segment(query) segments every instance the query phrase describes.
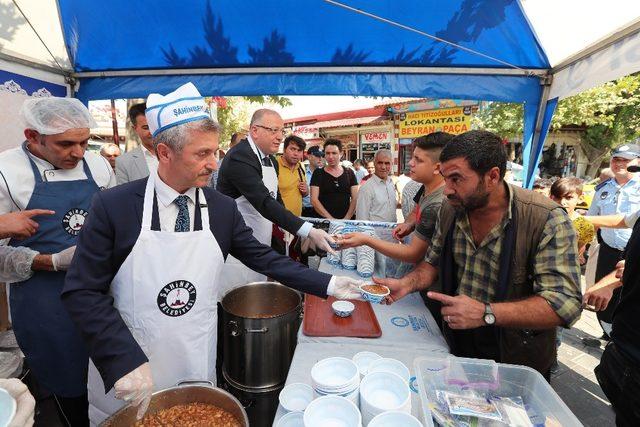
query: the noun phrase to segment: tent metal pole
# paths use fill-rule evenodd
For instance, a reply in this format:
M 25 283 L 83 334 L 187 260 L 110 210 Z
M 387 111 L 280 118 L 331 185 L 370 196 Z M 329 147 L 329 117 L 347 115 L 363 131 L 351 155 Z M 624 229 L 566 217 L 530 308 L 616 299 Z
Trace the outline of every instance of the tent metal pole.
M 71 72 L 65 71 L 62 69 L 52 66 L 35 62 L 25 59 L 0 52 L 0 59 L 5 60 L 8 62 L 14 63 L 37 69 L 48 72 L 58 75 L 66 76 L 67 77 L 71 76 Z
M 540 140 L 543 120 L 549 98 L 550 91 L 552 80 L 552 76 L 548 76 L 548 78 L 544 79 L 541 83 L 543 86 L 539 107 L 537 112 L 534 133 L 530 149 L 529 157 L 531 160 L 535 160 L 535 165 L 529 164 L 529 170 L 525 171 L 526 174 L 524 183 L 526 184 L 526 188 L 530 188 L 533 181 L 532 181 L 535 170 L 537 168 L 539 159 L 534 159 L 536 149 Z
M 280 74 L 284 73 L 299 74 L 326 74 L 330 73 L 369 74 L 437 74 L 470 75 L 533 76 L 545 79 L 549 70 L 537 69 L 478 68 L 434 67 L 399 67 L 365 66 L 361 67 L 349 66 L 345 67 L 339 66 L 331 66 L 329 67 L 266 67 L 254 68 L 250 67 L 218 68 L 201 68 L 130 70 L 84 72 L 73 73 L 73 77 L 80 78 L 113 77 L 156 76 L 181 75 L 221 75 L 244 74 Z

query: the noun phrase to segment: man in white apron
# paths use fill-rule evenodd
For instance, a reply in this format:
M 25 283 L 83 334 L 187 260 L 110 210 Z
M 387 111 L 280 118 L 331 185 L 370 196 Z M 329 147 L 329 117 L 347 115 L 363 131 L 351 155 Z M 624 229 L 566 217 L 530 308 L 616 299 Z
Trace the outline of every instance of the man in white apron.
M 209 118 L 204 101 L 193 84 L 188 83 L 167 96 L 152 94 L 147 101 L 146 115 L 152 133 L 160 166 L 146 178 L 121 185 L 96 197 L 78 242 L 74 260 L 70 268 L 62 295 L 63 302 L 86 342 L 92 362 L 89 368 L 89 413 L 92 424 L 97 424 L 116 411 L 128 401 L 139 406 L 138 417 L 144 415 L 153 391 L 173 386 L 182 381 L 195 379 L 215 381 L 218 281 L 225 257 L 231 253 L 251 268 L 302 291 L 321 296 L 333 295 L 340 298 L 357 298 L 357 284 L 348 278 L 334 277 L 308 269 L 259 243 L 245 224 L 233 200 L 206 186 L 217 165 L 215 158 L 219 136 L 218 125 Z
M 278 151 L 284 135 L 284 122 L 277 112 L 267 109 L 259 109 L 252 116 L 248 137 L 230 149 L 226 155 L 218 176 L 217 190 L 235 199 L 246 224 L 253 230 L 254 237 L 263 244 L 270 245 L 272 233 L 272 223 L 289 232 L 311 240 L 319 248 L 332 253 L 329 243 L 333 242 L 327 233 L 320 229 L 316 229 L 286 209 L 278 192 L 278 164 L 273 155 Z M 237 259 L 230 257 L 225 264 L 220 297 L 233 288 L 252 282 L 264 280 L 264 276 L 249 269 L 241 264 Z

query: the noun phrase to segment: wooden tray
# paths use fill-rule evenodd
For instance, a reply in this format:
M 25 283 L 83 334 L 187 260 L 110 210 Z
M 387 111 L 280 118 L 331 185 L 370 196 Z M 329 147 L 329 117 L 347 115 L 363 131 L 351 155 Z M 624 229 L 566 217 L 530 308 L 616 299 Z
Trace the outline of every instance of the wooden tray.
M 355 309 L 351 316 L 344 318 L 339 317 L 334 314 L 331 304 L 337 299 L 330 297 L 326 300 L 320 298 L 312 295 L 306 295 L 304 305 L 303 332 L 307 336 L 330 337 L 345 337 L 378 338 L 383 334 L 375 314 L 370 303 L 365 301 L 350 301 L 355 304 Z

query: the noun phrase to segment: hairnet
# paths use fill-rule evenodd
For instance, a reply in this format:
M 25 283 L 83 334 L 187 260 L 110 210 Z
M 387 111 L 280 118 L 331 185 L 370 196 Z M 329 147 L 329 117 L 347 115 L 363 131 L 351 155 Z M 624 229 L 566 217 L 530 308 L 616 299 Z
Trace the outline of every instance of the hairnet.
M 33 98 L 25 100 L 20 112 L 27 128 L 37 130 L 40 134 L 49 135 L 60 134 L 70 129 L 79 128 L 92 128 L 97 127 L 97 124 L 86 107 L 78 99 L 72 98 L 48 97 L 46 98 Z

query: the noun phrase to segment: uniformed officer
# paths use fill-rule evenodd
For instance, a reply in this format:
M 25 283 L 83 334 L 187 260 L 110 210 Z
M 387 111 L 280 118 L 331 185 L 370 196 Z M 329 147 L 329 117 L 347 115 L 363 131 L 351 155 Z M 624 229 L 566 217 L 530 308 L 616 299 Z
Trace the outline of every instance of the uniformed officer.
M 103 188 L 115 185 L 115 174 L 106 159 L 86 151 L 91 128 L 97 126 L 86 107 L 78 99 L 49 97 L 27 99 L 20 112 L 25 123 L 25 143 L 0 155 L 0 214 L 35 209 L 55 211 L 48 215 L 39 217 L 37 230 L 29 237 L 21 239 L 12 237 L 7 245 L 27 248 L 40 253 L 32 260 L 33 275 L 26 280 L 10 284 L 10 307 L 14 332 L 32 375 L 39 386 L 52 394 L 56 404 L 62 425 L 82 426 L 88 425 L 87 406 L 87 379 L 88 355 L 81 337 L 63 306 L 60 297 L 67 270 L 74 253 L 76 241 L 84 222 L 93 196 Z
M 640 145 L 634 144 L 625 144 L 614 149 L 610 162 L 610 167 L 615 177 L 601 183 L 597 188 L 588 215 L 604 215 L 627 214 L 640 209 L 640 176 L 627 170 L 627 166 L 638 165 L 640 156 Z M 612 271 L 615 267 L 616 263 L 623 258 L 623 253 L 631 234 L 631 229 L 619 229 L 603 228 L 598 231 L 598 239 L 600 246 L 596 271 L 596 282 Z M 598 318 L 605 334 L 603 338 L 607 339 L 611 329 L 612 316 L 618 301 L 620 289 L 616 289 L 610 303 L 605 311 L 597 312 Z

